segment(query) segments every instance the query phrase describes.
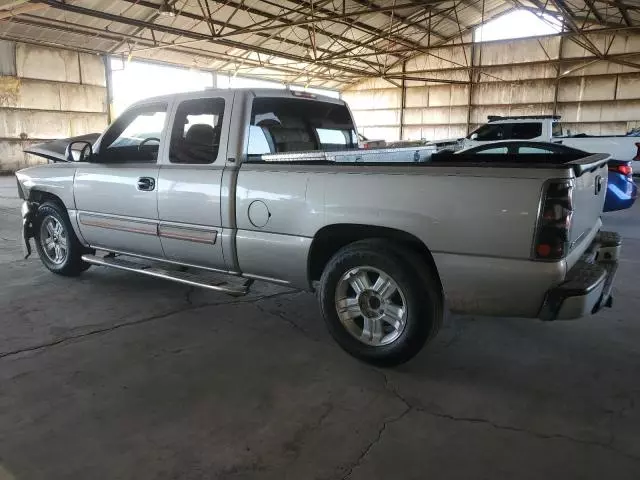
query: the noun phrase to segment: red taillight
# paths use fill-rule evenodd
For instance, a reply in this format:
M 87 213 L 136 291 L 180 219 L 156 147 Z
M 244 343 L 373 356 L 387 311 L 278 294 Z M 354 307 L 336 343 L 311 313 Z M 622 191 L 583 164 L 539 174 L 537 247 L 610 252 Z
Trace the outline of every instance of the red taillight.
M 640 161 L 640 143 L 635 143 L 637 150 L 636 155 L 633 160 L 638 161 Z
M 533 255 L 535 259 L 546 260 L 555 260 L 563 258 L 569 252 L 569 235 L 573 211 L 573 183 L 568 180 L 552 180 L 547 185 L 543 195 L 536 231 Z
M 632 174 L 632 167 L 629 165 L 619 165 L 615 166 L 609 166 L 608 169 L 609 171 L 622 174 L 623 175 L 628 176 Z

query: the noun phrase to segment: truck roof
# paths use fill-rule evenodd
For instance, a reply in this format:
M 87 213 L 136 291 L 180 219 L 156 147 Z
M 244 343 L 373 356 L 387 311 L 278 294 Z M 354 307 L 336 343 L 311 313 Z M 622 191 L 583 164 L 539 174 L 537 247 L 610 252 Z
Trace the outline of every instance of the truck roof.
M 135 102 L 130 106 L 135 106 L 159 102 L 167 102 L 171 100 L 184 100 L 194 98 L 200 98 L 209 96 L 214 97 L 218 94 L 222 93 L 239 92 L 247 92 L 251 93 L 256 97 L 269 97 L 294 98 L 309 99 L 338 104 L 346 104 L 343 100 L 336 98 L 304 91 L 283 89 L 265 88 L 248 88 L 228 89 L 208 88 L 204 90 L 184 92 L 151 97 Z
M 508 116 L 490 115 L 487 117 L 489 123 L 500 121 L 508 121 L 519 120 L 523 121 L 536 120 L 559 120 L 562 116 L 552 115 L 532 115 L 512 116 Z

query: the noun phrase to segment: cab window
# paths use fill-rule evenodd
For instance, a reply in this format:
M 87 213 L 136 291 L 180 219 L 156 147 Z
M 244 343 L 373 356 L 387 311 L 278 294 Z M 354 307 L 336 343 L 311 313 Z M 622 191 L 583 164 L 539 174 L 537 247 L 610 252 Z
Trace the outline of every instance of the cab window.
M 542 124 L 539 122 L 530 122 L 528 123 L 515 123 L 511 124 L 511 131 L 510 138 L 513 139 L 525 140 L 534 138 L 542 136 Z
M 481 154 L 506 154 L 508 153 L 508 149 L 506 146 L 496 147 L 477 150 L 476 153 Z
M 215 162 L 219 151 L 225 103 L 223 99 L 217 98 L 199 98 L 181 102 L 177 109 L 171 135 L 169 153 L 170 163 L 201 164 L 207 164 Z
M 482 126 L 470 135 L 470 138 L 475 135 L 475 140 L 480 141 L 492 141 L 501 140 L 505 139 L 505 124 L 487 124 Z
M 561 137 L 563 136 L 563 132 L 562 125 L 560 122 L 553 122 L 552 125 L 552 136 L 555 137 Z
M 165 127 L 167 104 L 161 103 L 141 106 L 132 108 L 121 115 L 114 123 L 105 134 L 100 152 L 101 160 L 109 162 L 133 162 L 156 163 L 160 142 Z
M 247 147 L 247 156 L 255 158 L 263 154 L 312 151 L 317 150 L 338 150 L 357 148 L 357 138 L 347 106 L 328 102 L 274 97 L 272 98 L 256 98 L 253 102 Z
M 554 152 L 553 150 L 548 148 L 535 146 L 521 146 L 519 147 L 518 148 L 518 153 L 523 154 L 553 154 Z

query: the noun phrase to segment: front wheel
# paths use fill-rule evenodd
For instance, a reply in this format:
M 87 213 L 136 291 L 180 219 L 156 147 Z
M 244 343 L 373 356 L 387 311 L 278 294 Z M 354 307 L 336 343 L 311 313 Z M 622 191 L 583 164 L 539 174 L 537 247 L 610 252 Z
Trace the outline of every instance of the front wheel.
M 88 269 L 91 265 L 81 260 L 82 254 L 89 251 L 79 241 L 74 232 L 66 210 L 55 202 L 45 202 L 38 209 L 34 223 L 35 245 L 42 263 L 52 272 L 66 276 L 76 276 Z
M 416 355 L 428 340 L 435 336 L 441 324 L 443 315 L 441 289 L 434 275 L 418 256 L 409 250 L 405 251 L 395 244 L 384 240 L 366 240 L 356 242 L 341 249 L 328 263 L 321 278 L 320 300 L 324 318 L 330 332 L 336 341 L 350 354 L 362 360 L 381 366 L 390 366 L 404 363 Z

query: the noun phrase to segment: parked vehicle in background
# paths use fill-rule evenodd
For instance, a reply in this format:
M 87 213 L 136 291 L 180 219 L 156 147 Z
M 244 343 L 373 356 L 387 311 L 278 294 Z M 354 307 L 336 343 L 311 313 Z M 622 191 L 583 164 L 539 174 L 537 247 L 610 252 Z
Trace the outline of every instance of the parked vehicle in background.
M 511 140 L 524 140 L 550 142 L 560 144 L 587 152 L 594 153 L 608 153 L 613 160 L 640 161 L 640 142 L 637 137 L 623 135 L 595 136 L 583 134 L 571 135 L 563 126 L 559 116 L 489 116 L 487 124 L 481 126 L 464 138 L 433 142 L 443 148 L 463 149 L 498 141 Z M 637 171 L 640 171 L 640 162 L 635 165 Z
M 638 195 L 638 188 L 633 177 L 633 162 L 618 160 L 608 160 L 608 179 L 607 192 L 603 211 L 606 212 L 621 210 L 629 208 L 633 205 Z
M 459 160 L 463 157 L 482 159 L 503 161 L 504 156 L 510 156 L 514 161 L 540 163 L 550 160 L 552 155 L 573 155 L 579 158 L 588 155 L 589 153 L 560 144 L 545 142 L 511 140 L 509 141 L 493 142 L 457 151 L 449 150 L 442 150 L 431 155 L 431 161 Z M 638 190 L 633 178 L 632 162 L 608 159 L 608 174 L 607 189 L 604 207 L 605 212 L 620 210 L 630 208 L 637 198 Z
M 244 296 L 254 278 L 317 292 L 326 325 L 337 342 L 350 354 L 375 364 L 392 365 L 411 359 L 439 330 L 445 305 L 455 312 L 553 320 L 577 318 L 611 305 L 611 290 L 621 243 L 618 234 L 600 231 L 607 155 L 555 156 L 553 162 L 531 165 L 513 161 L 489 168 L 477 162 L 416 162 L 415 155 L 430 154 L 430 147 L 358 151 L 355 125 L 343 100 L 281 90 L 211 90 L 147 99 L 128 108 L 95 142 L 70 140 L 63 157 L 69 161 L 29 168 L 16 173 L 23 206 L 23 233 L 27 255 L 32 237 L 43 265 L 56 274 L 74 277 L 95 264 Z M 211 270 L 244 278 L 245 284 L 206 280 Z M 379 162 L 380 154 L 397 161 L 404 154 L 404 163 Z

